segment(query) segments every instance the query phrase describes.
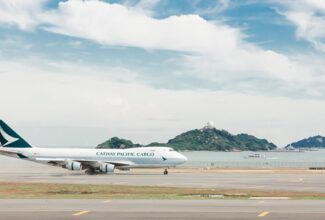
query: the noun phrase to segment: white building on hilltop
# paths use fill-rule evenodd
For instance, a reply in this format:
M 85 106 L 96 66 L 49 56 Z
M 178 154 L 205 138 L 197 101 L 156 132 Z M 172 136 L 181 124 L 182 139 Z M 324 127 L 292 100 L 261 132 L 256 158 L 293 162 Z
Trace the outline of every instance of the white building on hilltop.
M 203 129 L 211 129 L 215 128 L 213 121 L 208 121 L 206 127 L 205 125 Z

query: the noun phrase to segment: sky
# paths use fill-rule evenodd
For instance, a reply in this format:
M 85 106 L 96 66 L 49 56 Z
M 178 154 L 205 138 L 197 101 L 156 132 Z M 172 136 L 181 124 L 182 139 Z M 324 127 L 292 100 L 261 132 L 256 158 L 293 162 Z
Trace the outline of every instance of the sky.
M 213 121 L 217 129 L 224 129 L 233 134 L 246 133 L 269 140 L 280 147 L 307 137 L 325 133 L 325 1 L 319 0 L 115 0 L 104 1 L 92 0 L 87 1 L 75 0 L 62 1 L 36 0 L 0 0 L 0 118 L 4 120 L 32 144 L 44 146 L 94 146 L 114 136 L 130 139 L 137 143 L 164 142 L 187 130 L 203 127 L 207 121 Z

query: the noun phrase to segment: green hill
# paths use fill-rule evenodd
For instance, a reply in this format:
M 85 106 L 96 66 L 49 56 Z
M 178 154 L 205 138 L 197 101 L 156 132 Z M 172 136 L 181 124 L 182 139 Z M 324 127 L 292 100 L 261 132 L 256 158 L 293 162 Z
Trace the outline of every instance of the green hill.
M 177 150 L 199 150 L 222 151 L 245 150 L 255 151 L 260 150 L 271 150 L 276 148 L 276 146 L 264 139 L 260 139 L 255 137 L 251 135 L 245 134 L 233 135 L 228 132 L 224 130 L 220 130 L 213 128 L 204 128 L 202 129 L 197 129 L 186 132 L 177 136 L 173 139 L 169 140 L 167 144 L 173 147 Z
M 144 146 L 168 146 L 172 147 L 176 150 L 196 150 L 219 151 L 239 151 L 248 150 L 252 151 L 263 150 L 271 150 L 276 148 L 276 146 L 264 139 L 260 139 L 248 134 L 243 134 L 233 135 L 228 132 L 224 130 L 219 130 L 215 128 L 211 127 L 206 127 L 202 129 L 197 129 L 191 130 L 181 134 L 170 140 L 166 143 L 162 143 L 154 142 L 147 145 L 134 144 L 132 141 L 115 137 L 112 138 L 98 145 L 97 148 L 128 148 Z
M 325 148 L 325 137 L 323 137 L 319 135 L 318 135 L 316 136 L 315 136 L 307 138 L 301 140 L 290 144 L 285 147 L 287 148 L 291 147 L 296 148 Z
M 108 148 L 115 149 L 126 148 L 139 147 L 143 145 L 138 144 L 134 144 L 131 140 L 123 139 L 116 137 L 114 137 L 98 145 L 96 148 Z

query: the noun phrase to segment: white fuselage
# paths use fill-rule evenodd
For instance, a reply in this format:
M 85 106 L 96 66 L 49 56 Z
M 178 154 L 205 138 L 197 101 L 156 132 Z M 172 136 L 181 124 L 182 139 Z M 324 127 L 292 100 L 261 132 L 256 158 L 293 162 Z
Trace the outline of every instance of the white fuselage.
M 28 148 L 12 148 L 0 147 L 0 153 L 10 156 L 16 156 L 17 153 L 21 154 L 26 157 L 25 159 L 36 162 L 43 163 L 47 163 L 50 161 L 89 161 L 101 163 L 122 164 L 120 165 L 126 168 L 135 168 L 166 167 L 170 167 L 182 164 L 187 161 L 186 157 L 170 148 L 166 147 L 145 147 L 125 149 L 93 149 L 71 148 L 40 148 L 36 147 Z

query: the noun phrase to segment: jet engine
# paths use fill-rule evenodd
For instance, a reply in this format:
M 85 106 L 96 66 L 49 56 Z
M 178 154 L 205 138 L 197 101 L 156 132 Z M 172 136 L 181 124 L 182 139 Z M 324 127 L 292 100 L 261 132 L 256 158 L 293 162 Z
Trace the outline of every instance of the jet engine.
M 100 171 L 104 173 L 110 173 L 114 172 L 114 170 L 115 166 L 111 164 L 105 163 L 103 164 L 99 167 L 99 169 Z
M 65 168 L 69 169 L 70 170 L 81 170 L 82 168 L 82 164 L 78 162 L 76 162 L 70 161 L 72 162 L 68 162 L 65 166 Z

